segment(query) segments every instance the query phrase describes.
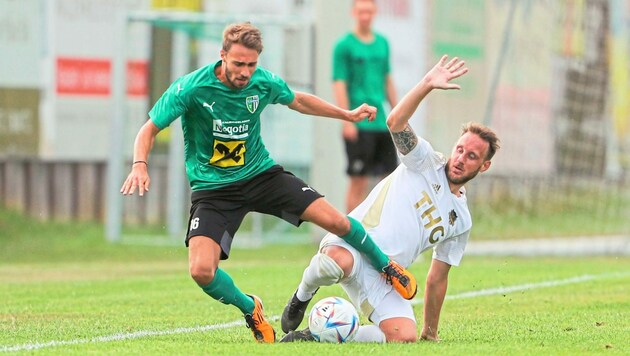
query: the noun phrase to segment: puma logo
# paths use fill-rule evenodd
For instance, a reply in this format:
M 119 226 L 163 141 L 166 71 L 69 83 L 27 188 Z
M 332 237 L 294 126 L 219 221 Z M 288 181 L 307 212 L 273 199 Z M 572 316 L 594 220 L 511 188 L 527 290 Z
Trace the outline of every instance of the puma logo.
M 203 107 L 206 107 L 210 109 L 212 113 L 213 111 L 214 113 L 213 106 L 216 103 L 214 102 L 211 104 L 209 104 L 205 102 L 203 102 Z
M 302 191 L 312 190 L 310 191 L 316 192 L 309 186 L 305 187 L 300 188 L 302 189 Z

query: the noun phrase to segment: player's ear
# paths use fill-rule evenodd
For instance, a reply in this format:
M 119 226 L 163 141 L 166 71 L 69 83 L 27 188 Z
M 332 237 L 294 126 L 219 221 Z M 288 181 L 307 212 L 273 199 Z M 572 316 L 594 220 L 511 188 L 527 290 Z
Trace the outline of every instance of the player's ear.
M 490 168 L 491 164 L 491 161 L 489 160 L 483 162 L 481 167 L 480 169 L 480 173 L 482 173 L 486 171 Z

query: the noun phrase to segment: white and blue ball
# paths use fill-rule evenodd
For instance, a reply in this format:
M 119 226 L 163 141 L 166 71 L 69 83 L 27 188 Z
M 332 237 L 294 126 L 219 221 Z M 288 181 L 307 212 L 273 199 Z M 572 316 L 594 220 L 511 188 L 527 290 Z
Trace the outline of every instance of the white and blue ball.
M 359 327 L 359 316 L 353 304 L 343 298 L 337 297 L 327 297 L 315 304 L 311 310 L 309 316 L 308 321 L 310 332 L 317 341 L 331 343 L 342 343 L 350 341 L 355 337 Z

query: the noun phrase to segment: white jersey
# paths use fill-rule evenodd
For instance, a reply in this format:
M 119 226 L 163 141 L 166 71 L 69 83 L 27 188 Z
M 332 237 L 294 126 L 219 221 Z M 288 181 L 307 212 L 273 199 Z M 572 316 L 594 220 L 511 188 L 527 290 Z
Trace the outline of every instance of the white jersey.
M 429 142 L 420 138 L 418 145 L 406 155 L 399 154 L 402 162 L 395 171 L 377 185 L 363 202 L 354 210 L 349 215 L 361 222 L 375 242 L 385 254 L 406 268 L 424 251 L 433 247 L 433 258 L 455 266 L 459 265 L 472 227 L 472 222 L 463 187 L 460 198 L 450 192 L 445 170 L 446 161 L 442 154 L 435 152 Z
M 455 266 L 460 264 L 472 225 L 471 218 L 463 188 L 459 197 L 451 193 L 445 172 L 446 160 L 440 153 L 435 152 L 427 141 L 419 138 L 419 143 L 409 154 L 400 156 L 402 162 L 395 171 L 377 185 L 363 202 L 348 215 L 360 221 L 375 242 L 385 254 L 406 268 L 425 250 L 433 247 L 433 258 Z M 321 242 L 320 249 L 331 244 L 346 248 L 353 256 L 354 263 L 351 274 L 339 281 L 354 304 L 377 325 L 383 320 L 395 317 L 404 317 L 415 321 L 415 316 L 410 301 L 403 299 L 369 262 L 366 257 L 336 235 L 328 233 Z

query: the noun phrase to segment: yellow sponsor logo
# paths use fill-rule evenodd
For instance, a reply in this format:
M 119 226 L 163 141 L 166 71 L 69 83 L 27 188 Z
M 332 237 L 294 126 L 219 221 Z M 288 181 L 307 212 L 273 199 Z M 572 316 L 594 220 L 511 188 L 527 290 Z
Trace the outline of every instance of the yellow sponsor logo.
M 213 155 L 210 160 L 210 164 L 216 166 L 225 168 L 228 167 L 243 166 L 245 163 L 245 159 L 244 155 L 246 151 L 245 142 L 244 140 L 226 141 L 215 140 L 213 146 Z

